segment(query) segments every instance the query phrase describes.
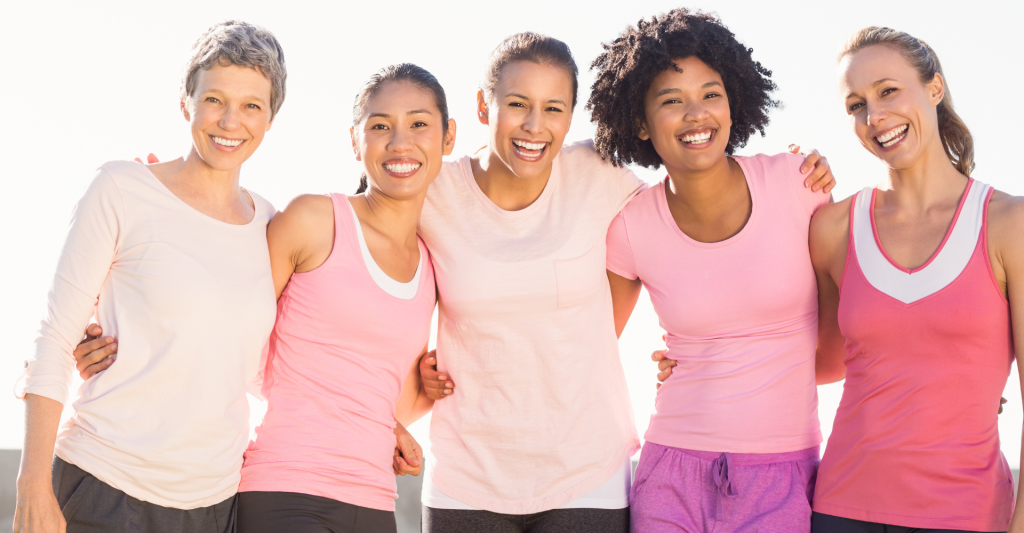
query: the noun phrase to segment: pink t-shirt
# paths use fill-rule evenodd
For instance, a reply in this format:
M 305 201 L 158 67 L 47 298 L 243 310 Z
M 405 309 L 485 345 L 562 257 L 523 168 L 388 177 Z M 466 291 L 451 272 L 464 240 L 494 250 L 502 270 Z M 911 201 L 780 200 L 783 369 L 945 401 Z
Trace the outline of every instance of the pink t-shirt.
M 271 335 L 262 391 L 268 402 L 267 413 L 246 453 L 238 491 L 277 491 L 310 494 L 374 509 L 393 511 L 396 487 L 392 466 L 395 404 L 411 367 L 427 343 L 436 294 L 431 264 L 426 248 L 421 241 L 419 284 L 415 297 L 407 300 L 390 295 L 374 281 L 361 253 L 353 213 L 344 194 L 334 194 L 335 243 L 328 259 L 313 271 L 293 274 L 278 303 L 277 320 Z
M 636 196 L 613 222 L 608 234 L 608 269 L 623 277 L 642 280 L 667 335 L 668 357 L 678 362 L 671 376 L 657 392 L 655 411 L 644 439 L 663 445 L 703 451 L 743 453 L 784 453 L 816 446 L 822 441 L 818 420 L 815 369 L 817 330 L 817 289 L 808 249 L 809 221 L 815 209 L 829 200 L 827 195 L 804 188 L 799 170 L 803 156 L 782 154 L 773 156 L 734 157 L 746 176 L 752 202 L 750 219 L 738 234 L 722 242 L 704 243 L 693 240 L 679 229 L 668 208 L 664 183 Z
M 557 508 L 594 490 L 612 477 L 639 445 L 614 329 L 610 292 L 605 271 L 605 238 L 609 222 L 644 184 L 629 171 L 603 162 L 588 141 L 565 146 L 554 160 L 551 176 L 541 196 L 531 205 L 516 212 L 500 210 L 477 186 L 468 157 L 446 164 L 429 190 L 421 217 L 420 234 L 432 251 L 439 295 L 438 367 L 457 383 L 453 396 L 435 403 L 431 425 L 432 481 L 444 494 L 468 506 L 500 513 L 527 514 Z

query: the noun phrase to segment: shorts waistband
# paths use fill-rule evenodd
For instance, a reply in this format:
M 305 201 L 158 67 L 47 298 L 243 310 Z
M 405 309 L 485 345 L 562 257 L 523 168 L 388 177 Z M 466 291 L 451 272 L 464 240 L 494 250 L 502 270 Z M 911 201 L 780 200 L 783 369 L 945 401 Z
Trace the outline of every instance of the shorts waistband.
M 820 459 L 820 445 L 805 449 L 791 452 L 759 454 L 755 453 L 730 453 L 732 463 L 736 465 L 758 465 Z M 663 447 L 669 450 L 685 454 L 707 462 L 715 462 L 727 452 L 717 452 L 693 450 L 660 445 L 649 441 L 644 445 L 653 444 Z

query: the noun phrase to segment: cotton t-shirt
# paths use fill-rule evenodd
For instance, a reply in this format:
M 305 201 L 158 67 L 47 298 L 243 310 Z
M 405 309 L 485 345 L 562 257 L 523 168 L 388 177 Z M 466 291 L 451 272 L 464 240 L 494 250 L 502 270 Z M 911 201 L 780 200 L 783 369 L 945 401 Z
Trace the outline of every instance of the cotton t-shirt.
M 439 296 L 438 368 L 456 383 L 453 395 L 435 403 L 431 423 L 432 481 L 444 494 L 472 507 L 509 514 L 527 514 L 556 508 L 585 495 L 608 480 L 639 446 L 626 384 L 619 358 L 605 265 L 605 236 L 611 219 L 644 184 L 629 171 L 603 162 L 589 141 L 565 146 L 554 159 L 551 175 L 542 194 L 533 204 L 519 211 L 504 211 L 490 201 L 475 182 L 469 156 L 445 165 L 428 192 L 421 218 L 420 233 L 432 253 Z
M 58 433 L 55 454 L 134 498 L 165 507 L 188 509 L 210 506 L 235 495 L 249 432 L 249 404 L 245 393 L 257 382 L 261 350 L 274 324 L 275 298 L 265 229 L 275 210 L 268 202 L 247 190 L 255 205 L 255 216 L 248 224 L 234 225 L 204 215 L 175 196 L 142 163 L 112 162 L 102 166 L 76 207 L 49 296 L 48 313 L 36 342 L 35 356 L 28 364 L 23 391 L 67 403 L 75 365 L 72 353 L 95 311 L 105 334 L 118 338 L 117 363 L 81 384 L 72 403 L 73 413 Z
M 799 169 L 804 157 L 787 153 L 773 156 L 733 157 L 745 174 L 752 202 L 751 216 L 738 234 L 718 243 L 701 243 L 682 233 L 669 211 L 666 195 L 667 181 L 636 196 L 613 222 L 608 235 L 608 270 L 628 279 L 640 279 L 648 291 L 662 327 L 666 330 L 667 357 L 678 361 L 672 375 L 657 392 L 655 409 L 645 439 L 665 446 L 704 451 L 742 453 L 781 453 L 807 449 L 822 441 L 818 420 L 815 369 L 817 334 L 817 289 L 808 249 L 810 215 L 830 197 L 804 187 Z

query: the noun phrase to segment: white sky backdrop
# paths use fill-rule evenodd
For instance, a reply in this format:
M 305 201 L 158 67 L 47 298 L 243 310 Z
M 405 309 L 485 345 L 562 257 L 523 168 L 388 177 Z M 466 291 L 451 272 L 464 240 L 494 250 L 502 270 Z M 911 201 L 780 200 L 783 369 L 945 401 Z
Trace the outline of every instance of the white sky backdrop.
M 0 92 L 5 127 L 0 128 L 1 279 L 6 281 L 0 313 L 0 448 L 21 448 L 23 435 L 23 407 L 10 393 L 32 346 L 71 210 L 95 168 L 105 162 L 154 152 L 167 160 L 185 153 L 191 143 L 188 126 L 177 110 L 180 70 L 194 39 L 209 25 L 231 17 L 266 26 L 276 34 L 285 49 L 289 73 L 287 98 L 274 126 L 256 155 L 243 168 L 242 183 L 282 208 L 297 193 L 354 192 L 360 167 L 351 154 L 348 132 L 354 93 L 369 74 L 389 63 L 412 62 L 431 70 L 446 88 L 450 110 L 459 125 L 455 157 L 470 153 L 486 143 L 486 129 L 474 118 L 475 95 L 487 55 L 504 36 L 527 29 L 548 34 L 568 42 L 581 68 L 581 103 L 586 101 L 593 75 L 587 69 L 605 42 L 639 19 L 686 4 L 661 0 L 566 2 L 465 2 L 407 1 L 322 3 L 253 1 L 243 3 L 179 0 L 172 2 L 5 2 L 0 9 L 0 46 L 4 58 Z M 838 200 L 880 180 L 885 170 L 854 140 L 835 87 L 835 56 L 841 42 L 866 25 L 886 25 L 907 31 L 931 43 L 942 59 L 955 105 L 975 136 L 978 178 L 1012 194 L 1024 195 L 1021 171 L 1012 156 L 1021 150 L 1021 44 L 1017 37 L 1024 10 L 1020 1 L 922 2 L 695 1 L 688 6 L 717 12 L 762 63 L 773 71 L 784 108 L 773 113 L 766 138 L 755 138 L 740 154 L 781 152 L 791 142 L 817 147 L 828 156 L 840 183 L 834 193 Z M 653 408 L 655 371 L 648 354 L 662 345 L 656 316 L 644 294 L 621 340 L 622 356 L 641 436 Z M 1018 465 L 1023 415 L 1016 368 L 1004 394 L 1010 401 L 999 422 L 1004 450 L 1011 465 Z M 827 438 L 843 387 L 839 384 L 819 388 L 821 423 Z M 594 130 L 580 104 L 568 140 L 588 139 Z M 662 173 L 639 169 L 638 174 L 650 183 L 661 179 Z M 411 428 L 426 445 L 427 421 Z

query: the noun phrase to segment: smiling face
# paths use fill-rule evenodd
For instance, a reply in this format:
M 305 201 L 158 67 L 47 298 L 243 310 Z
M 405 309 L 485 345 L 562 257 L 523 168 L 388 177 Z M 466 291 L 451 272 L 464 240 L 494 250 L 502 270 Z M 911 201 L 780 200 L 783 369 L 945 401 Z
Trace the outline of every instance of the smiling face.
M 545 175 L 550 169 L 553 159 L 560 149 L 571 124 L 573 93 L 572 79 L 565 69 L 550 64 L 527 61 L 515 61 L 504 67 L 488 101 L 481 94 L 478 99 L 478 115 L 482 123 L 490 125 L 490 149 L 515 176 L 527 179 Z
M 941 77 L 937 75 L 927 83 L 922 83 L 917 72 L 898 51 L 883 45 L 874 45 L 844 57 L 840 64 L 839 89 L 856 136 L 862 145 L 891 168 L 898 170 L 908 168 L 917 163 L 926 151 L 937 149 L 943 153 L 938 127 L 936 107 L 942 100 L 943 88 Z
M 209 69 L 199 71 L 195 92 L 185 101 L 181 102 L 181 108 L 184 116 L 191 124 L 194 149 L 205 164 L 218 171 L 230 171 L 236 169 L 252 155 L 271 126 L 270 100 L 271 96 L 271 82 L 256 69 L 230 65 L 226 66 L 218 64 Z
M 451 154 L 455 138 L 455 122 L 449 118 L 447 135 L 444 131 L 444 123 L 431 92 L 407 81 L 394 81 L 380 88 L 367 102 L 362 120 L 351 132 L 354 151 L 358 160 L 362 161 L 372 186 L 392 199 L 409 199 L 425 193 L 427 188 L 441 170 L 442 156 Z
M 721 76 L 697 57 L 673 60 L 677 68 L 664 71 L 653 79 L 645 97 L 645 118 L 638 135 L 642 139 L 651 141 L 666 168 L 671 173 L 677 172 L 690 173 L 705 171 L 724 161 L 732 123 L 728 99 Z

